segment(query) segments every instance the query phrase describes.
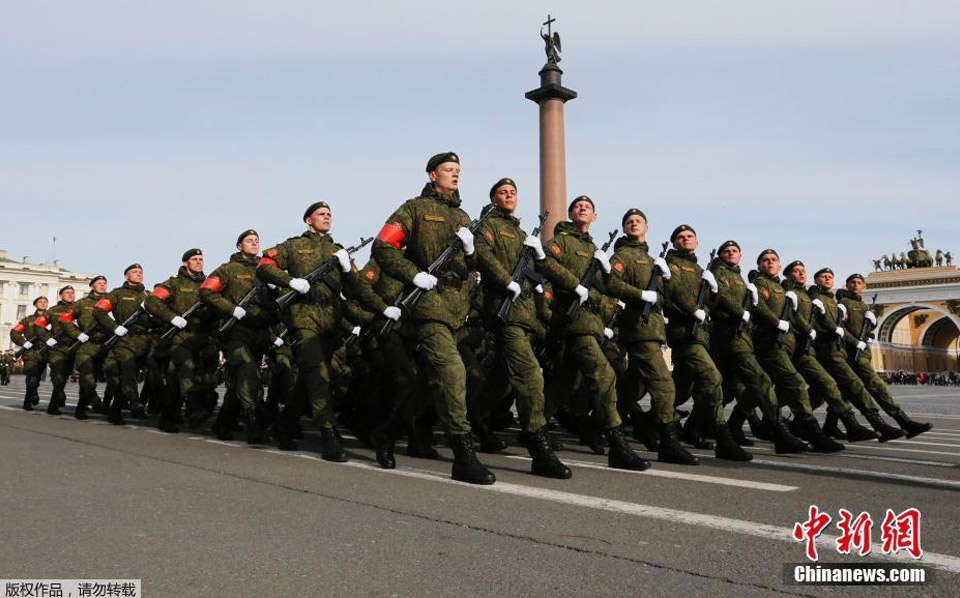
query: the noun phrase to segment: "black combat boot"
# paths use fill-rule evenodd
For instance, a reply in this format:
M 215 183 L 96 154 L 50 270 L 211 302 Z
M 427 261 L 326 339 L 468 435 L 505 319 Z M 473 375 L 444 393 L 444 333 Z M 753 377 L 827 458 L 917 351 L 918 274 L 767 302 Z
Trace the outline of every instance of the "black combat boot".
M 489 485 L 495 483 L 496 479 L 494 474 L 490 471 L 478 460 L 474 451 L 473 443 L 469 434 L 455 435 L 447 434 L 448 443 L 454 453 L 454 459 L 451 476 L 453 480 L 474 484 Z
M 716 430 L 717 442 L 715 450 L 715 458 L 720 459 L 744 462 L 751 461 L 753 456 L 738 445 L 734 439 L 727 423 L 716 424 Z
M 686 443 L 698 449 L 709 450 L 714 448 L 714 444 L 706 439 L 704 433 L 704 426 L 701 420 L 700 409 L 695 406 L 691 413 L 687 418 L 683 425 L 682 433 L 680 438 Z
M 870 440 L 876 440 L 880 437 L 877 433 L 861 425 L 857 420 L 855 415 L 851 410 L 846 413 L 839 416 L 845 427 L 847 432 L 846 436 L 849 442 L 856 442 Z
M 130 407 L 130 415 L 132 419 L 139 420 L 147 420 L 148 416 L 144 407 L 142 403 L 137 399 L 136 401 L 132 401 Z
M 62 413 L 59 407 L 60 407 L 59 398 L 55 392 L 51 397 L 48 404 L 48 408 L 46 409 L 46 413 L 52 415 L 61 415 Z
M 879 435 L 879 442 L 883 443 L 903 437 L 904 431 L 895 427 L 891 426 L 885 422 L 879 412 L 875 412 L 864 415 L 870 425 Z
M 506 449 L 508 445 L 494 433 L 486 422 L 478 422 L 472 426 L 474 435 L 479 439 L 481 452 L 493 454 L 498 453 Z
M 754 442 L 746 437 L 743 431 L 743 425 L 746 421 L 746 416 L 741 409 L 735 406 L 732 411 L 731 415 L 727 422 L 727 424 L 736 443 L 741 446 L 755 446 Z
M 699 459 L 690 453 L 680 445 L 678 437 L 677 428 L 673 423 L 669 423 L 660 425 L 659 435 L 660 441 L 658 455 L 658 460 L 662 462 L 686 465 L 699 465 Z
M 32 411 L 34 410 L 32 398 L 29 391 L 25 394 L 23 403 L 22 408 L 27 411 Z
M 122 411 L 125 402 L 122 396 L 115 396 L 111 402 L 109 413 L 107 420 L 110 423 L 114 425 L 125 425 L 126 423 L 122 416 Z
M 804 419 L 801 423 L 807 434 L 806 438 L 810 444 L 814 452 L 821 453 L 832 453 L 842 451 L 846 448 L 844 445 L 830 438 L 824 434 L 817 420 L 812 416 Z
M 342 447 L 342 441 L 340 435 L 334 427 L 322 427 L 320 431 L 321 435 L 322 445 L 321 456 L 323 460 L 335 462 L 347 462 L 348 458 Z
M 534 432 L 522 431 L 521 436 L 532 459 L 531 472 L 535 475 L 549 478 L 562 479 L 569 479 L 572 475 L 571 470 L 560 461 L 551 448 L 545 428 L 541 428 Z
M 370 434 L 370 442 L 375 450 L 375 457 L 378 464 L 385 469 L 392 469 L 396 468 L 396 461 L 394 453 L 395 442 L 400 423 L 399 416 L 393 411 L 385 421 L 375 428 Z
M 840 419 L 836 413 L 828 409 L 827 414 L 822 429 L 823 433 L 827 436 L 839 440 L 848 440 L 848 435 L 841 430 L 838 424 Z
M 93 410 L 99 412 L 101 408 L 102 404 L 102 399 L 97 393 L 95 389 L 90 391 L 89 402 L 90 400 L 88 407 Z
M 586 446 L 595 454 L 600 455 L 604 455 L 606 451 L 600 431 L 589 416 L 580 416 L 576 418 L 576 427 L 579 438 L 579 445 Z
M 757 439 L 769 441 L 775 441 L 774 434 L 768 422 L 759 418 L 753 410 L 751 410 L 746 417 L 751 433 Z
M 263 417 L 256 409 L 247 413 L 245 417 L 246 427 L 246 440 L 248 445 L 257 445 L 268 444 L 270 440 L 269 435 L 263 422 Z
M 906 434 L 906 438 L 912 438 L 928 431 L 933 427 L 931 423 L 923 423 L 917 422 L 909 418 L 905 412 L 901 410 L 896 414 L 891 417 L 899 424 L 901 428 Z
M 631 417 L 633 428 L 633 438 L 639 442 L 643 443 L 647 451 L 656 452 L 660 451 L 661 445 L 660 433 L 658 427 L 654 424 L 652 412 L 644 412 L 637 408 L 633 413 Z
M 777 454 L 790 454 L 806 452 L 810 450 L 809 445 L 792 434 L 783 422 L 779 417 L 764 422 L 765 426 L 771 433 Z
M 74 412 L 75 419 L 80 420 L 85 420 L 89 418 L 87 412 L 90 402 L 88 393 L 82 389 L 79 392 L 79 397 L 77 406 Z
M 175 434 L 180 432 L 178 425 L 165 413 L 161 413 L 158 422 L 158 429 L 164 433 Z
M 424 435 L 420 433 L 419 425 L 414 424 L 408 425 L 408 440 L 406 454 L 411 457 L 421 458 L 435 460 L 439 458 L 438 452 L 433 448 Z
M 624 437 L 621 429 L 619 427 L 607 429 L 606 434 L 609 446 L 608 466 L 612 468 L 638 471 L 642 471 L 647 469 L 651 466 L 650 462 L 645 460 L 632 449 Z

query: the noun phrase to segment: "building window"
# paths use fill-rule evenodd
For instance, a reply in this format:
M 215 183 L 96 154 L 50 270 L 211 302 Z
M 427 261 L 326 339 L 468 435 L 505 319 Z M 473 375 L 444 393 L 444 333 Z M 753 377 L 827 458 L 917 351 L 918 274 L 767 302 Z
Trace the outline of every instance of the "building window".
M 16 318 L 17 322 L 18 322 L 23 319 L 26 315 L 26 305 L 18 305 L 17 310 L 17 314 Z
M 30 292 L 32 285 L 28 283 L 20 283 L 19 286 L 19 294 L 22 295 L 28 295 Z

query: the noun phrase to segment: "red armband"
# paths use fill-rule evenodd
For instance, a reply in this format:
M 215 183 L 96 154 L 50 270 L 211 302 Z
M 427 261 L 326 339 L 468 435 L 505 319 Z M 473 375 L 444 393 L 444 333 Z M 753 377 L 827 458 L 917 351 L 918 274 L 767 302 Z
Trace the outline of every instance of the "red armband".
M 376 238 L 386 243 L 397 249 L 401 248 L 405 242 L 406 236 L 399 221 L 385 224 Z
M 41 316 L 34 321 L 34 325 L 39 327 L 44 328 L 47 326 L 47 321 L 45 317 L 46 316 Z
M 23 333 L 25 329 L 25 327 L 22 323 L 18 323 L 14 328 L 14 331 L 18 333 Z
M 60 316 L 59 321 L 62 323 L 69 323 L 73 321 L 73 318 L 72 311 L 67 311 L 69 312 L 65 312 Z
M 210 290 L 214 292 L 220 292 L 222 288 L 222 284 L 220 278 L 211 276 L 205 279 L 200 288 Z
M 97 302 L 96 305 L 97 308 L 103 311 L 108 312 L 112 310 L 112 304 L 110 300 L 105 298 Z
M 266 264 L 272 265 L 276 267 L 279 267 L 277 262 L 271 258 L 267 257 L 262 257 L 258 265 L 259 266 L 268 265 Z
M 157 286 L 151 294 L 161 300 L 166 300 L 170 296 L 170 292 L 162 286 Z

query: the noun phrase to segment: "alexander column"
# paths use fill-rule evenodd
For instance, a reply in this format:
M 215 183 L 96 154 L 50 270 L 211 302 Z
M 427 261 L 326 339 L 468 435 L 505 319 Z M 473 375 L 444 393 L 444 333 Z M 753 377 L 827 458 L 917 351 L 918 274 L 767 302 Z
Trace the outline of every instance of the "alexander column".
M 556 20 L 549 15 L 547 21 L 543 23 L 540 34 L 545 43 L 547 62 L 540 71 L 540 87 L 525 94 L 526 98 L 539 104 L 540 178 L 540 213 L 549 210 L 550 213 L 543 230 L 542 237 L 544 241 L 552 238 L 555 224 L 566 218 L 566 204 L 567 200 L 565 166 L 564 118 L 564 103 L 577 97 L 577 92 L 561 86 L 562 70 L 556 65 L 560 60 L 561 43 L 559 34 L 552 31 L 552 23 Z

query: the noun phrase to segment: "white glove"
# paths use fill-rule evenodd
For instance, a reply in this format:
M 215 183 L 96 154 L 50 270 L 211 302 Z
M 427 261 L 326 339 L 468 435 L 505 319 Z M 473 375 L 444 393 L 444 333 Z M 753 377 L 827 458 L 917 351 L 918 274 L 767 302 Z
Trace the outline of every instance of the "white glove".
M 114 334 L 119 337 L 122 337 L 126 335 L 128 331 L 124 326 L 120 325 L 119 325 L 114 329 Z
M 605 252 L 598 248 L 595 252 L 593 257 L 598 260 L 605 274 L 609 274 L 611 271 L 611 266 L 609 258 Z
M 814 299 L 811 303 L 819 310 L 821 314 L 825 314 L 825 307 L 821 300 L 819 299 Z
M 653 261 L 655 268 L 659 269 L 662 277 L 668 281 L 671 277 L 671 272 L 664 258 L 656 256 Z
M 718 287 L 717 282 L 713 273 L 708 270 L 704 270 L 701 277 L 703 281 L 707 281 L 713 293 L 718 293 Z
M 515 281 L 511 281 L 506 287 L 507 291 L 512 292 L 514 300 L 515 300 L 520 296 L 522 291 L 520 285 Z
M 341 249 L 334 253 L 334 257 L 336 257 L 339 262 L 341 270 L 345 273 L 350 273 L 352 266 L 349 253 L 345 249 Z
M 538 284 L 534 289 L 537 294 L 541 294 L 541 295 L 545 293 L 545 289 L 543 288 L 542 284 Z
M 845 335 L 845 331 L 844 327 L 840 326 L 838 326 L 835 330 L 835 334 L 839 337 L 844 337 Z
M 53 338 L 49 338 L 45 343 L 48 347 L 53 347 L 57 345 L 57 340 Z
M 785 332 L 789 331 L 790 325 L 789 321 L 783 320 L 779 320 L 777 327 L 777 329 L 783 332 Z
M 26 341 L 22 346 L 25 350 L 28 350 L 32 348 L 34 346 L 33 345 L 30 341 Z
M 180 316 L 176 316 L 171 320 L 170 324 L 180 329 L 184 329 L 187 325 L 187 320 Z
M 667 316 L 663 316 L 664 324 L 669 324 L 669 318 Z
M 48 323 L 45 327 L 45 329 L 49 331 L 52 330 L 52 324 L 50 324 Z
M 866 343 L 862 341 L 859 341 L 857 344 L 857 349 L 862 351 L 866 349 L 867 347 Z
M 587 301 L 589 294 L 588 289 L 583 286 L 578 284 L 573 291 L 577 294 L 579 298 L 579 302 L 582 306 L 582 304 Z
M 702 309 L 697 309 L 693 314 L 694 319 L 695 319 L 699 322 L 704 322 L 706 318 L 706 312 Z
M 89 336 L 82 332 L 78 335 L 77 340 L 81 343 L 85 343 L 89 341 Z
M 538 237 L 532 236 L 527 236 L 523 242 L 523 245 L 531 248 L 534 252 L 536 261 L 537 260 L 543 261 L 546 257 L 543 249 L 541 241 Z
M 309 293 L 310 289 L 310 284 L 307 280 L 300 278 L 294 278 L 289 281 L 289 287 L 294 290 L 300 294 L 305 294 Z
M 608 339 L 613 339 L 614 335 L 614 331 L 612 329 L 604 327 L 604 336 Z
M 865 312 L 864 317 L 868 320 L 870 321 L 872 326 L 876 326 L 877 322 L 875 314 L 871 311 L 869 311 L 869 310 Z
M 817 336 L 817 331 L 815 330 L 811 330 L 810 335 L 811 340 L 816 340 Z
M 652 304 L 657 302 L 657 292 L 652 290 L 642 290 L 641 293 L 641 301 L 646 303 L 650 303 Z
M 625 301 L 619 300 L 617 302 L 618 307 L 622 309 L 625 309 L 626 307 Z
M 748 323 L 750 322 L 751 318 L 751 312 L 749 311 L 744 311 L 742 317 L 743 322 Z
M 474 253 L 474 240 L 473 235 L 470 230 L 464 227 L 460 227 L 456 232 L 456 236 L 461 240 L 465 254 L 469 256 Z
M 425 272 L 418 272 L 413 279 L 413 285 L 426 291 L 432 290 L 436 286 L 438 281 L 436 277 Z
M 842 314 L 842 319 L 846 320 L 847 316 L 847 309 L 845 305 L 841 303 L 838 303 L 838 309 Z
M 361 328 L 360 326 L 356 326 L 351 330 L 351 334 L 355 336 L 359 336 L 361 332 Z
M 232 315 L 235 319 L 240 320 L 246 315 L 246 310 L 239 306 L 235 306 Z
M 756 307 L 759 302 L 759 297 L 758 290 L 755 284 L 751 282 L 746 284 L 746 289 L 751 293 L 753 306 Z
M 387 318 L 393 321 L 398 321 L 401 316 L 401 311 L 399 307 L 393 306 L 389 306 L 381 313 Z
M 281 347 L 285 344 L 283 339 L 279 337 L 278 336 L 275 340 L 274 338 L 273 345 L 276 347 Z
M 791 301 L 794 310 L 796 310 L 798 306 L 798 297 L 794 291 L 788 291 L 784 294 L 786 298 Z

